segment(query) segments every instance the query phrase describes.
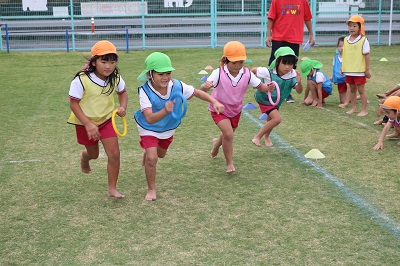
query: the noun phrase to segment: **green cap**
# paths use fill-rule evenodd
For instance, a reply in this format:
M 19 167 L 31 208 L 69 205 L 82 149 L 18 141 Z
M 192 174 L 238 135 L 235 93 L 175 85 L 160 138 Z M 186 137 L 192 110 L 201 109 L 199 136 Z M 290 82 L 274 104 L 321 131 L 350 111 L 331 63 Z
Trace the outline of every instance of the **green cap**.
M 156 71 L 161 73 L 168 72 L 175 70 L 172 66 L 171 60 L 170 59 L 166 54 L 159 52 L 154 52 L 147 57 L 144 64 L 145 64 L 146 69 L 139 75 L 137 79 L 142 80 L 143 76 L 148 72 L 152 70 Z
M 280 47 L 280 48 L 276 50 L 274 54 L 275 58 L 271 63 L 270 65 L 270 69 L 274 69 L 276 65 L 276 61 L 279 57 L 283 56 L 292 55 L 296 57 L 297 59 L 297 57 L 294 52 L 290 47 L 286 47 L 286 46 L 284 47 Z
M 303 76 L 307 76 L 310 73 L 311 69 L 316 68 L 314 69 L 319 69 L 323 67 L 323 64 L 320 62 L 316 60 L 313 60 L 309 58 L 304 58 L 306 59 L 302 60 L 300 68 L 302 77 Z

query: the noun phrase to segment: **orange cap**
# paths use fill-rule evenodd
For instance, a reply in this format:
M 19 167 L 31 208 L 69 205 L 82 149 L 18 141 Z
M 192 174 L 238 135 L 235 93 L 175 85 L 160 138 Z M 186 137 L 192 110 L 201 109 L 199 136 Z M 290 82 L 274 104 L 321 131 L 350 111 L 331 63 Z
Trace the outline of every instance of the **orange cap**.
M 400 97 L 398 96 L 390 96 L 385 100 L 383 104 L 380 104 L 381 107 L 385 109 L 392 109 L 400 111 Z
M 234 62 L 243 60 L 247 60 L 246 52 L 246 48 L 245 47 L 241 42 L 235 41 L 230 41 L 232 42 L 228 42 L 224 47 L 224 52 L 223 57 L 226 57 L 229 61 Z
M 361 26 L 360 29 L 362 35 L 365 36 L 364 21 L 364 20 L 361 16 L 357 15 L 355 15 L 350 18 L 350 19 L 346 21 L 346 25 L 347 24 L 350 22 L 360 23 Z
M 106 40 L 101 40 L 103 41 L 98 41 L 92 48 L 91 50 L 92 56 L 100 56 L 108 54 L 117 54 L 117 52 L 116 48 L 111 42 Z

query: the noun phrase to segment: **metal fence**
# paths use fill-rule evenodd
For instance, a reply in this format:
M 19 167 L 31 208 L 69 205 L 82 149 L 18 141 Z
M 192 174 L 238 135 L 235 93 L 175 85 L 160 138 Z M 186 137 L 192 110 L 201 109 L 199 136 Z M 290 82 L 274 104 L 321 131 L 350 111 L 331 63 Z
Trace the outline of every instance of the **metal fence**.
M 112 0 L 98 1 L 24 0 L 20 1 L 0 0 L 0 32 L 1 38 L 0 51 L 68 51 L 87 50 L 98 40 L 107 39 L 113 42 L 119 49 L 128 51 L 138 49 L 207 47 L 212 48 L 223 46 L 227 42 L 233 40 L 241 41 L 248 47 L 265 47 L 267 16 L 271 0 L 174 0 L 130 1 Z M 313 15 L 312 25 L 317 45 L 335 45 L 338 36 L 348 34 L 345 22 L 351 15 L 359 14 L 364 17 L 366 34 L 371 44 L 378 45 L 400 44 L 400 1 L 396 0 L 310 0 L 310 5 Z M 308 38 L 307 30 L 304 38 Z

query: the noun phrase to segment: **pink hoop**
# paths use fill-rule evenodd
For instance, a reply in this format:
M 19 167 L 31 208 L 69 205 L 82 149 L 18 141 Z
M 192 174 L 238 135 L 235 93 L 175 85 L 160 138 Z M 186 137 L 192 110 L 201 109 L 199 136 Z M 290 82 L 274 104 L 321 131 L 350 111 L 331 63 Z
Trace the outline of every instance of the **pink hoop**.
M 276 92 L 277 98 L 276 97 L 276 102 L 273 102 L 271 95 L 271 93 L 272 92 L 268 91 L 268 95 L 269 103 L 270 101 L 271 105 L 276 106 L 278 103 L 279 105 L 280 99 L 280 90 L 279 86 L 275 81 L 271 81 L 272 84 L 274 84 Z

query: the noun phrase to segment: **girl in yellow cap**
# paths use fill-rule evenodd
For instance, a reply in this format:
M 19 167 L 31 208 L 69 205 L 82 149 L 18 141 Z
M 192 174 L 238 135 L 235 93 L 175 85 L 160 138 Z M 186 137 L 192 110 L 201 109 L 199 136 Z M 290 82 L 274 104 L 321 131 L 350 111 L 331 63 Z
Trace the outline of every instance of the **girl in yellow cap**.
M 224 47 L 224 53 L 220 63 L 220 67 L 212 72 L 200 89 L 207 91 L 213 87 L 214 89 L 211 95 L 224 105 L 225 109 L 223 113 L 218 114 L 213 107 L 209 104 L 209 110 L 214 121 L 221 131 L 220 137 L 213 139 L 213 147 L 211 153 L 212 158 L 216 157 L 221 146 L 224 152 L 227 168 L 226 172 L 231 173 L 235 171 L 232 155 L 233 155 L 233 142 L 234 132 L 238 126 L 243 105 L 243 101 L 249 86 L 265 92 L 274 90 L 274 86 L 265 84 L 258 78 L 246 67 L 244 67 L 244 63 L 247 59 L 245 46 L 241 43 L 237 41 L 230 41 Z
M 385 138 L 399 138 L 400 136 L 400 97 L 398 96 L 390 96 L 385 100 L 383 104 L 380 104 L 380 106 L 384 111 L 387 117 L 388 117 L 388 121 L 382 131 L 377 144 L 373 147 L 374 150 L 378 150 L 383 149 L 383 142 Z M 395 131 L 393 134 L 387 135 L 387 134 L 392 127 L 394 127 Z M 400 145 L 400 142 L 398 142 L 397 145 Z
M 185 99 L 191 99 L 193 96 L 209 102 L 218 114 L 224 110 L 224 106 L 211 96 L 203 91 L 186 84 L 179 80 L 172 78 L 171 73 L 174 69 L 169 58 L 165 53 L 155 52 L 146 57 L 145 64 L 146 69 L 139 75 L 138 79 L 142 80 L 143 78 L 147 80 L 138 90 L 140 101 L 140 110 L 136 111 L 134 116 L 140 137 L 140 144 L 143 150 L 143 157 L 142 164 L 145 168 L 145 172 L 148 188 L 145 200 L 152 201 L 157 200 L 156 189 L 156 169 L 158 158 L 164 158 L 171 143 L 176 129 L 181 124 L 181 118 L 174 117 L 172 113 L 174 110 L 174 102 L 173 95 L 176 93 L 182 94 Z
M 348 29 L 350 35 L 346 37 L 344 41 L 342 61 L 342 72 L 346 75 L 345 82 L 349 85 L 350 89 L 349 98 L 346 102 L 351 102 L 351 109 L 345 113 L 350 114 L 356 112 L 356 105 L 357 91 L 359 92 L 362 105 L 361 111 L 358 114 L 358 116 L 364 116 L 368 114 L 367 108 L 368 98 L 365 89 L 366 78 L 371 78 L 370 65 L 370 46 L 368 40 L 365 35 L 364 24 L 364 19 L 358 15 L 354 15 L 347 21 Z M 343 108 L 346 107 L 346 103 L 345 103 L 338 106 Z
M 120 153 L 117 135 L 112 126 L 111 117 L 115 107 L 114 98 L 114 92 L 117 93 L 120 106 L 118 108 L 118 115 L 124 117 L 126 113 L 128 98 L 124 81 L 121 76 L 117 67 L 118 56 L 115 45 L 108 41 L 104 40 L 96 43 L 91 50 L 92 56 L 88 61 L 83 70 L 79 71 L 75 76 L 70 85 L 69 93 L 71 113 L 67 123 L 75 125 L 78 144 L 85 145 L 85 149 L 82 151 L 80 160 L 82 172 L 87 173 L 91 172 L 89 161 L 93 159 L 97 159 L 99 155 L 99 140 L 101 141 L 106 153 L 108 157 L 107 169 L 108 175 L 108 196 L 118 198 L 125 197 L 116 189 L 120 166 Z

